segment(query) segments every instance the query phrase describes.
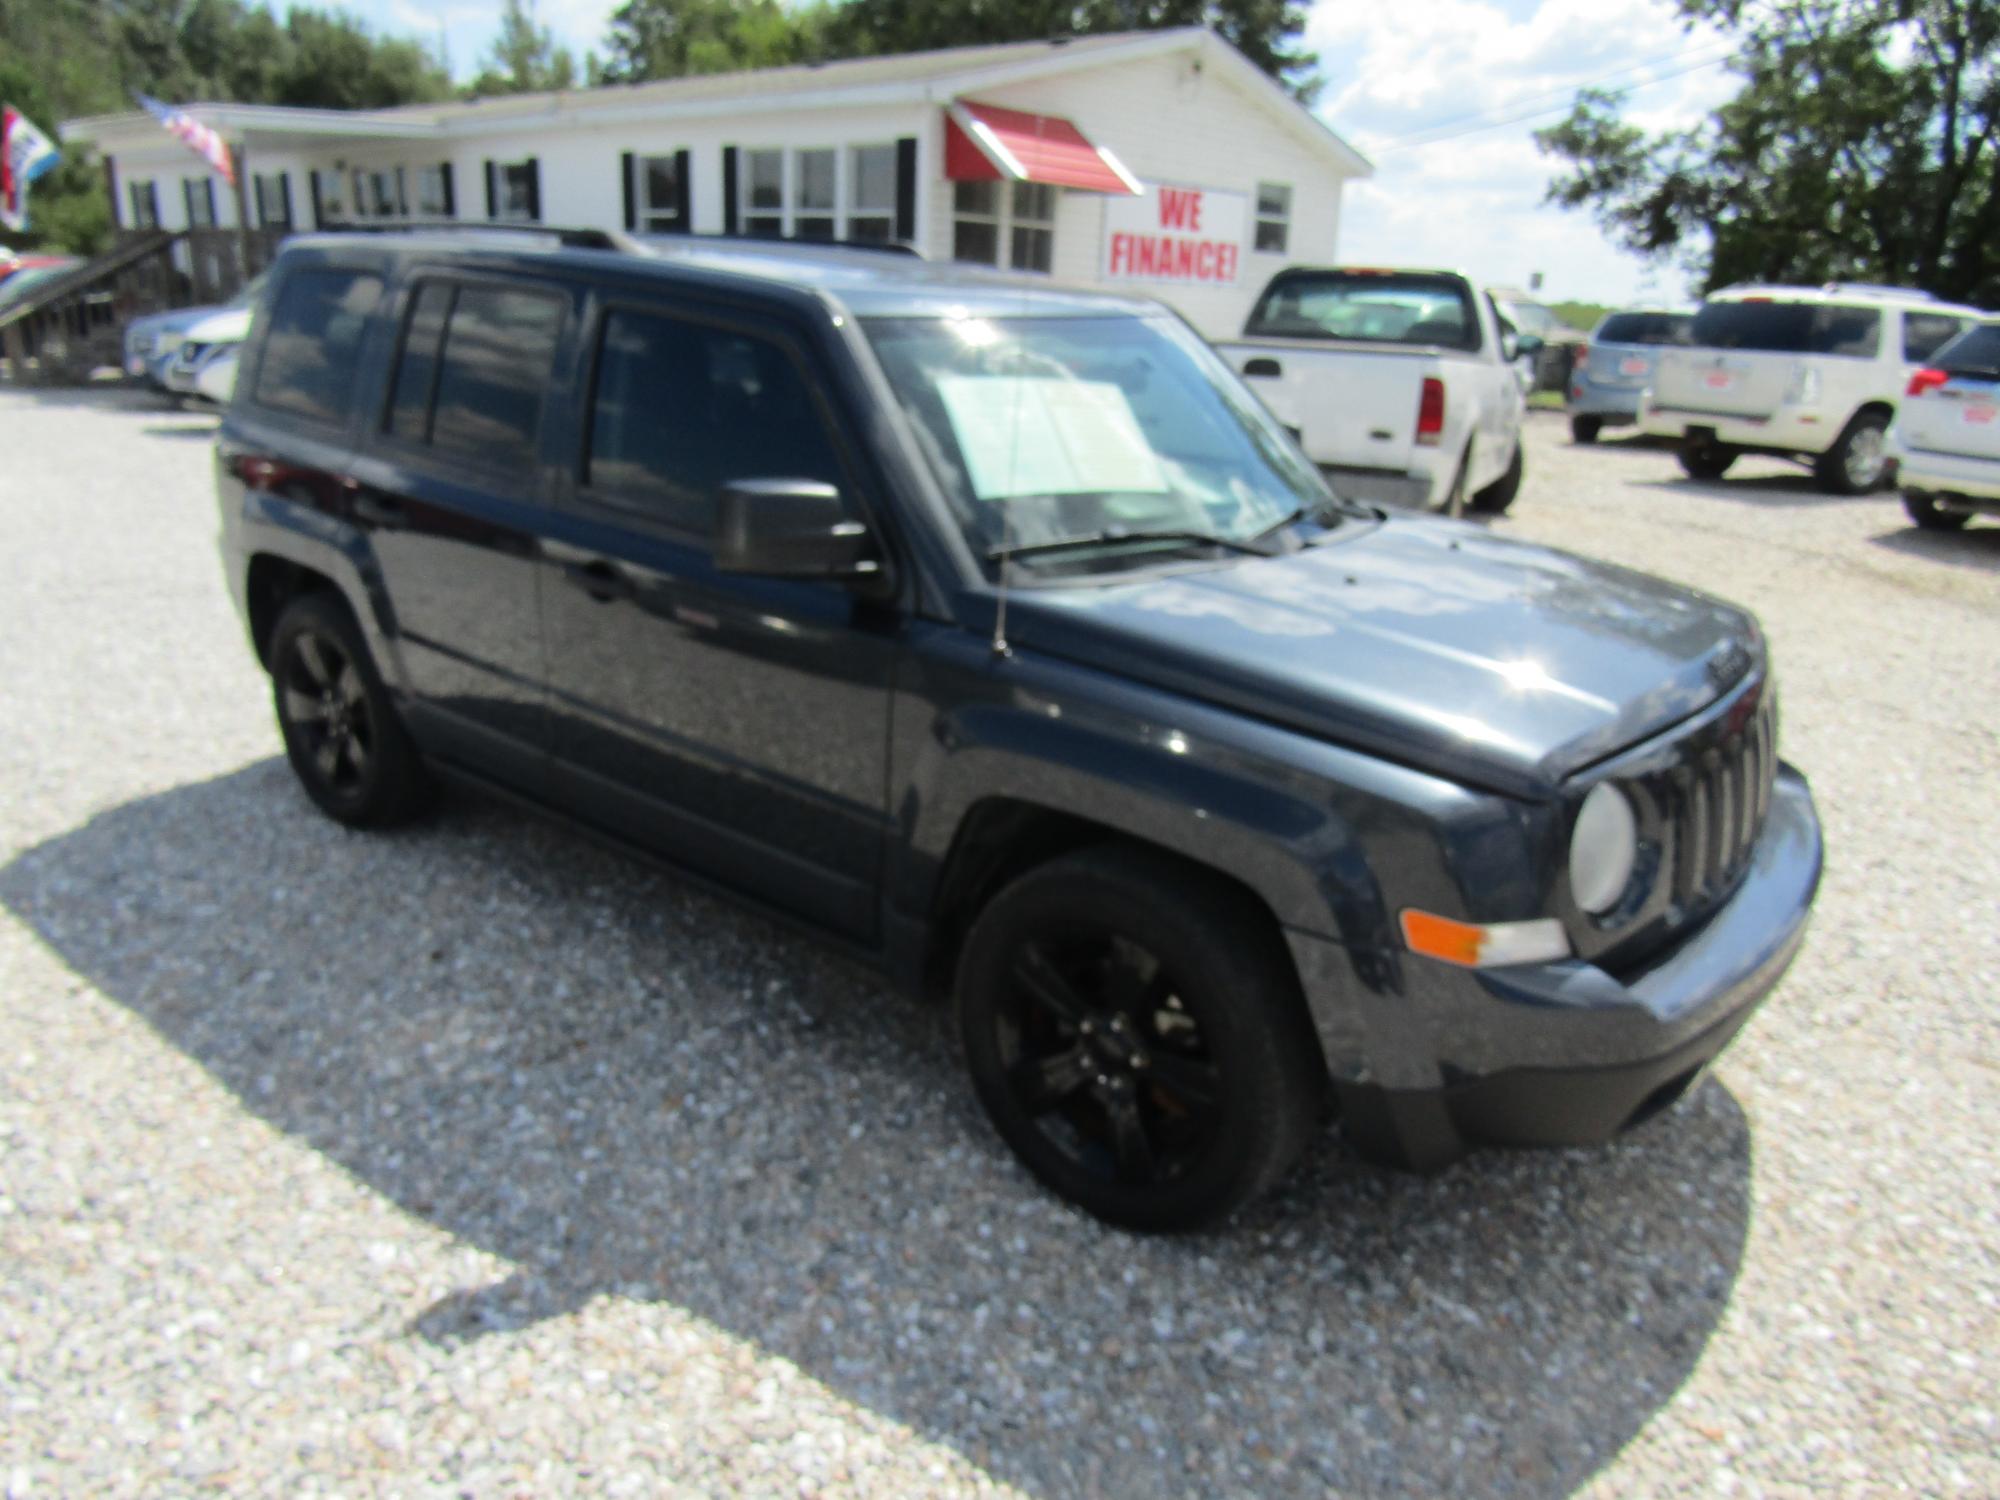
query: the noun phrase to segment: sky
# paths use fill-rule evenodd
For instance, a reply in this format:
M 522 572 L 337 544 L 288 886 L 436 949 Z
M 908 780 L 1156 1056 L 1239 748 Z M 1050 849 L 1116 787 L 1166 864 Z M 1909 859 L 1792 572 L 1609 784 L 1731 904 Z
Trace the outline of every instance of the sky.
M 1340 246 L 1345 262 L 1456 266 L 1489 283 L 1526 287 L 1541 272 L 1543 299 L 1619 303 L 1684 297 L 1687 277 L 1671 264 L 1650 264 L 1609 244 L 1585 212 L 1565 212 L 1542 201 L 1555 164 L 1537 152 L 1531 132 L 1562 117 L 1575 87 L 1599 83 L 1631 89 L 1627 118 L 1648 130 L 1690 125 L 1735 91 L 1716 32 L 1685 29 L 1665 0 L 1318 0 L 1311 7 L 1306 43 L 1320 54 L 1326 85 L 1315 108 L 1331 126 L 1376 163 L 1375 176 L 1347 187 Z M 455 76 L 469 78 L 494 35 L 499 4 L 457 0 L 339 0 L 379 32 L 445 40 Z M 606 21 L 618 0 L 540 0 L 539 19 L 578 54 L 600 48 Z

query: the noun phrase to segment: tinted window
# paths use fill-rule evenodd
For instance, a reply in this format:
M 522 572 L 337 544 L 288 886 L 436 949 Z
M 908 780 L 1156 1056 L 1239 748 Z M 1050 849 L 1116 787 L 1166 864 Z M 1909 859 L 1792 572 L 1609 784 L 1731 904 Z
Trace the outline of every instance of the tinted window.
M 1927 361 L 1936 350 L 1956 335 L 1963 326 L 1962 320 L 1947 315 L 1924 313 L 1906 313 L 1904 317 L 1903 347 L 1905 359 L 1916 364 Z
M 1706 347 L 1787 353 L 1873 357 L 1879 345 L 1880 315 L 1876 309 L 1822 304 L 1747 301 L 1708 303 L 1697 313 L 1690 333 L 1692 343 Z
M 563 314 L 563 301 L 545 293 L 480 286 L 458 287 L 448 317 L 430 417 L 430 442 L 436 447 L 495 467 L 530 463 Z
M 393 434 L 421 442 L 430 441 L 429 419 L 442 339 L 454 288 L 449 283 L 427 282 L 420 285 L 405 321 L 386 430 Z
M 1593 335 L 1594 341 L 1638 345 L 1661 345 L 1684 342 L 1692 318 L 1684 314 L 1654 313 L 1616 313 L 1606 318 Z
M 1288 275 L 1273 283 L 1257 306 L 1245 330 L 1250 336 L 1315 337 L 1443 346 L 1470 350 L 1479 348 L 1478 325 L 1472 301 L 1458 278 L 1412 274 L 1334 273 Z
M 333 424 L 344 420 L 362 336 L 383 287 L 378 276 L 338 270 L 303 270 L 290 275 L 278 291 L 261 357 L 254 396 L 258 403 Z
M 1958 338 L 1935 352 L 1932 362 L 1935 366 L 1950 373 L 1971 375 L 1986 379 L 2000 378 L 2000 324 L 1980 324 L 1974 326 Z
M 755 478 L 808 478 L 840 483 L 839 464 L 802 375 L 781 347 L 758 338 L 651 314 L 615 311 L 605 319 L 596 375 L 586 482 L 603 496 L 646 509 L 679 527 L 705 535 L 712 527 L 715 494 L 728 481 Z

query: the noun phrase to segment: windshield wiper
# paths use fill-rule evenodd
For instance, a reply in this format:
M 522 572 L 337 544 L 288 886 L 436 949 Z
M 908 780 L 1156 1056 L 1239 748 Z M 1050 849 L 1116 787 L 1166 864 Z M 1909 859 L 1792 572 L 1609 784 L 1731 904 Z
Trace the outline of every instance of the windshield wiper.
M 1177 529 L 1147 530 L 1110 529 L 1092 534 L 989 548 L 986 555 L 989 560 L 1004 560 L 1130 543 L 1172 542 L 1181 544 L 1214 546 L 1249 555 L 1269 556 L 1265 549 L 1245 541 L 1198 531 Z

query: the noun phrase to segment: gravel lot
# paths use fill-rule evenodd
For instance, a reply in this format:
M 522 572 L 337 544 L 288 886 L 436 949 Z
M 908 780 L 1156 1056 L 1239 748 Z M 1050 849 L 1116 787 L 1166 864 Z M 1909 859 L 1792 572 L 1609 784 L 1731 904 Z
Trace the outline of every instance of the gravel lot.
M 1525 495 L 1500 529 L 1632 563 L 1756 605 L 1776 643 L 1789 755 L 1815 779 L 1831 858 L 1813 936 L 1789 978 L 1713 1076 L 1679 1109 L 1604 1152 L 1479 1157 L 1429 1182 L 1379 1174 L 1327 1141 L 1295 1183 L 1218 1236 L 1155 1242 L 1104 1231 L 1035 1190 L 979 1118 L 936 1022 L 806 941 L 516 812 L 460 797 L 431 825 L 393 836 L 352 836 L 312 813 L 291 780 L 216 567 L 207 420 L 107 392 L 0 396 L 6 732 L 0 739 L 0 1479 L 6 1494 L 731 1492 L 1108 1494 L 2000 1493 L 2000 1008 L 2000 728 L 2000 527 L 1935 538 L 1909 529 L 1895 500 L 1830 501 L 1778 464 L 1745 463 L 1727 485 L 1687 484 L 1667 453 L 1623 443 L 1573 449 L 1556 419 L 1535 419 Z

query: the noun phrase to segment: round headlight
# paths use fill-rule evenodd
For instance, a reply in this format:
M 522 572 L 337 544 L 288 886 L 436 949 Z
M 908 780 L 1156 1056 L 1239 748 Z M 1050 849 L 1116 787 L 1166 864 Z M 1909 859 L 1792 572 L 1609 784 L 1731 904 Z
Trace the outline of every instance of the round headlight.
M 1569 851 L 1569 874 L 1572 897 L 1581 909 L 1600 915 L 1617 904 L 1631 881 L 1637 855 L 1637 821 L 1629 800 L 1614 786 L 1607 782 L 1598 784 L 1585 798 L 1576 819 Z

